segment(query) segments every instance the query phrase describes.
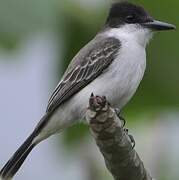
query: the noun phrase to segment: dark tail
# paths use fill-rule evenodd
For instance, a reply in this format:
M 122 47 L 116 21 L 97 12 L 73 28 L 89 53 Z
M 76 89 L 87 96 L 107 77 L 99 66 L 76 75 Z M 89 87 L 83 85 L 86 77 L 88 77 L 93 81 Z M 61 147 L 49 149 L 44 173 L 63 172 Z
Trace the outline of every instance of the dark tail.
M 41 120 L 40 122 L 34 131 L 27 139 L 19 148 L 5 165 L 1 170 L 0 173 L 0 180 L 9 180 L 13 178 L 13 177 L 19 169 L 27 157 L 29 153 L 30 153 L 37 143 L 34 143 L 33 141 L 35 137 L 37 137 L 40 132 L 47 122 L 47 120 L 48 118 L 46 114 Z

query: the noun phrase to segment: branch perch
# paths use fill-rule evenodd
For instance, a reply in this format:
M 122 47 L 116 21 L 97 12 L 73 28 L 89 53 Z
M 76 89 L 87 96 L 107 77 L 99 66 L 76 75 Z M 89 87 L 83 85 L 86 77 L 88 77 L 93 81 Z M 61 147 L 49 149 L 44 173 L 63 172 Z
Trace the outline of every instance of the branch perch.
M 92 134 L 95 139 L 96 143 L 100 150 L 105 160 L 106 167 L 110 171 L 114 178 L 114 180 L 153 180 L 149 174 L 144 167 L 144 165 L 137 153 L 132 146 L 130 137 L 127 132 L 122 126 L 122 121 L 118 117 L 114 109 L 111 108 L 105 97 L 94 96 L 92 93 L 89 102 L 89 106 L 86 114 L 86 118 L 89 124 Z

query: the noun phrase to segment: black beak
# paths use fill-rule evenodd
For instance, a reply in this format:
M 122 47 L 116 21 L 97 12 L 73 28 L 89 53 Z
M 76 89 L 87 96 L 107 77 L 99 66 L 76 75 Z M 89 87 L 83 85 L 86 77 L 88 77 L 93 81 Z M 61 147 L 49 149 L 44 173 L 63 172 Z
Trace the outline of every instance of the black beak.
M 152 21 L 141 24 L 145 27 L 151 29 L 155 31 L 168 30 L 172 30 L 176 29 L 176 26 L 174 25 L 159 21 L 154 20 Z

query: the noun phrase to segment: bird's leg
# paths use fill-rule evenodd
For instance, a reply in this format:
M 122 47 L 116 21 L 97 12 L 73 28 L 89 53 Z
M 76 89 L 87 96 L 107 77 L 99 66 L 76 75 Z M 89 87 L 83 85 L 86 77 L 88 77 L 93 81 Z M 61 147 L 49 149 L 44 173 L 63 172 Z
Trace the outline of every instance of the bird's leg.
M 126 127 L 124 130 L 128 136 L 131 142 L 133 150 L 136 144 L 134 138 L 130 133 L 129 135 L 129 131 Z
M 123 123 L 122 128 L 125 127 L 126 124 L 126 120 L 121 116 L 121 111 L 117 108 L 114 109 L 118 117 Z

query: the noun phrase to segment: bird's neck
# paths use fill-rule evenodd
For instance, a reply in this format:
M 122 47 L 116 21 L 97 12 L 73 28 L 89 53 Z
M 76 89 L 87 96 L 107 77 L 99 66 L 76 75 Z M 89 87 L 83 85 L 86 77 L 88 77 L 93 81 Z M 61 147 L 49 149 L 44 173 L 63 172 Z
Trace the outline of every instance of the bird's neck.
M 120 40 L 121 41 L 130 43 L 134 43 L 141 46 L 141 47 L 145 48 L 150 39 L 151 39 L 152 35 L 151 31 L 147 29 L 142 28 L 136 25 L 124 25 L 123 27 L 117 28 L 109 28 L 104 31 L 105 34 L 110 37 L 114 37 Z

